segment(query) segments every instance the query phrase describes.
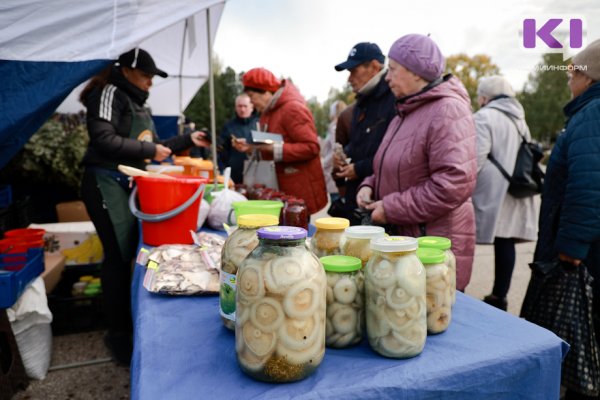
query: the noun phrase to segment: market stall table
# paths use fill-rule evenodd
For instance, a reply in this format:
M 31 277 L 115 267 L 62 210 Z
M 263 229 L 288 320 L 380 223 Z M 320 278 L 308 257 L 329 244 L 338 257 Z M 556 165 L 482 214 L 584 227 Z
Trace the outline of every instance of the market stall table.
M 445 333 L 428 337 L 423 354 L 411 359 L 401 360 L 383 358 L 370 349 L 366 339 L 357 347 L 339 350 L 327 349 L 323 362 L 313 375 L 302 381 L 285 384 L 270 384 L 253 380 L 239 369 L 235 353 L 234 333 L 223 327 L 218 311 L 218 296 L 198 297 L 178 297 L 150 294 L 142 285 L 145 268 L 135 265 L 132 296 L 135 336 L 134 351 L 131 368 L 131 399 L 296 399 L 458 399 L 462 400 L 475 399 L 559 399 L 561 362 L 569 346 L 551 332 L 460 293 L 453 311 L 453 321 Z

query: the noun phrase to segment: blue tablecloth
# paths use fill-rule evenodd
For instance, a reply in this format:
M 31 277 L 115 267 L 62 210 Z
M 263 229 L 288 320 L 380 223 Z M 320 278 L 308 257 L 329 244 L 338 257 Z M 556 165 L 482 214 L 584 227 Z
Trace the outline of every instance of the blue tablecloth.
M 269 384 L 253 380 L 239 369 L 235 354 L 234 333 L 223 327 L 218 311 L 218 297 L 172 297 L 148 293 L 142 286 L 144 268 L 136 264 L 132 292 L 135 340 L 131 371 L 131 399 L 330 399 L 458 399 L 462 400 L 519 399 L 559 399 L 561 362 L 569 346 L 552 333 L 528 322 L 496 309 L 458 292 L 451 325 L 445 333 L 428 337 L 423 354 L 408 360 L 385 359 L 372 351 L 365 339 L 359 346 L 344 350 L 327 349 L 322 363 L 315 373 L 302 381 L 289 384 Z

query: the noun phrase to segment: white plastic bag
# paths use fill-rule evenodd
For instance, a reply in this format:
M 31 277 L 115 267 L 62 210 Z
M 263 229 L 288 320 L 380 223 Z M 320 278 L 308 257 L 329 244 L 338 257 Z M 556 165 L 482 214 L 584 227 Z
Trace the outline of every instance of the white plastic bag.
M 45 378 L 50 364 L 52 349 L 52 334 L 50 324 L 52 320 L 52 315 L 48 307 L 45 286 L 42 277 L 37 277 L 26 289 L 14 305 L 6 311 L 16 340 L 26 373 L 30 378 L 40 380 Z
M 210 210 L 210 204 L 204 199 L 202 199 L 200 205 L 198 216 L 197 225 L 197 229 L 199 230 L 204 224 L 206 220 Z
M 232 207 L 232 203 L 236 201 L 242 201 L 247 200 L 245 196 L 235 191 L 228 188 L 230 172 L 230 167 L 227 167 L 224 172 L 224 189 L 219 192 L 212 192 L 213 198 L 208 217 L 208 223 L 213 229 L 224 230 L 223 224 L 227 224 L 230 211 Z

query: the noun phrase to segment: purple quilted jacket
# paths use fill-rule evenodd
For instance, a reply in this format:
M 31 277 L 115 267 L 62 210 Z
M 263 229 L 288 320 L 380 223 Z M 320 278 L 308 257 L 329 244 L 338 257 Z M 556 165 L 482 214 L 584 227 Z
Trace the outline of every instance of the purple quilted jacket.
M 425 235 L 448 237 L 452 242 L 452 249 L 457 259 L 457 288 L 463 290 L 469 283 L 472 267 L 475 245 L 475 220 L 471 196 L 475 186 L 477 173 L 476 154 L 476 136 L 469 97 L 462 83 L 455 77 L 446 76 L 443 82 L 423 93 L 418 94 L 397 105 L 398 115 L 391 122 L 374 159 L 374 174 L 364 180 L 362 184 L 373 188 L 375 201 L 382 199 L 387 222 L 396 226 L 398 234 L 416 237 Z

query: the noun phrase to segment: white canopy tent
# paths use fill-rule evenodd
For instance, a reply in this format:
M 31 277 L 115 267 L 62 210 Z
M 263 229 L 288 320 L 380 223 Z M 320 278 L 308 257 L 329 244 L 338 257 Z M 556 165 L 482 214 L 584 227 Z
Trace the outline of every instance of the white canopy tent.
M 0 105 L 7 114 L 5 120 L 0 123 L 0 169 L 58 107 L 58 112 L 76 112 L 84 108 L 77 100 L 78 94 L 86 80 L 131 48 L 140 47 L 150 52 L 159 67 L 169 74 L 168 78 L 155 77 L 149 100 L 154 115 L 179 117 L 203 83 L 211 77 L 211 65 L 212 45 L 226 0 L 97 0 L 90 2 L 75 0 L 8 0 L 0 3 L 0 71 L 10 78 L 0 84 Z M 215 130 L 213 117 L 211 129 L 213 136 Z M 214 116 L 214 100 L 210 106 Z

